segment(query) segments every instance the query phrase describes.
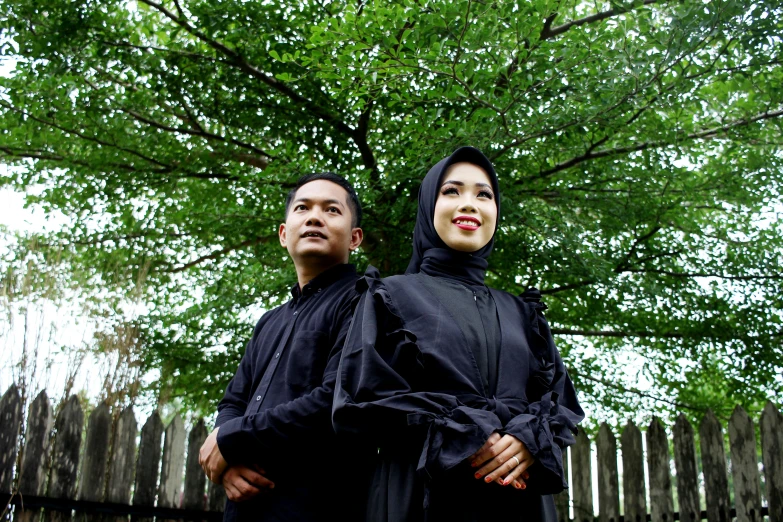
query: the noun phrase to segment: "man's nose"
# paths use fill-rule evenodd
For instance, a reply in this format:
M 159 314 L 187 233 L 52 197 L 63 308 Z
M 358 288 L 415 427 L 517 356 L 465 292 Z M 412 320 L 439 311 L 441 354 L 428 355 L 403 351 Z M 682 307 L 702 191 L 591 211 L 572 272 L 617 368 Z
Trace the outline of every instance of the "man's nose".
M 319 210 L 312 210 L 309 214 L 306 221 L 306 226 L 323 226 L 323 219 Z

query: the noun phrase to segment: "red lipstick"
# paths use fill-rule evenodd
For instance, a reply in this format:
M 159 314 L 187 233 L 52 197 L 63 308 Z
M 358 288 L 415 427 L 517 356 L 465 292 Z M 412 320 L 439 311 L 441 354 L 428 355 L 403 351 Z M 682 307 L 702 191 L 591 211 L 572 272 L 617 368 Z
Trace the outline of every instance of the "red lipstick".
M 470 231 L 474 231 L 478 229 L 481 225 L 478 219 L 468 216 L 458 216 L 451 221 L 458 227 L 463 230 Z

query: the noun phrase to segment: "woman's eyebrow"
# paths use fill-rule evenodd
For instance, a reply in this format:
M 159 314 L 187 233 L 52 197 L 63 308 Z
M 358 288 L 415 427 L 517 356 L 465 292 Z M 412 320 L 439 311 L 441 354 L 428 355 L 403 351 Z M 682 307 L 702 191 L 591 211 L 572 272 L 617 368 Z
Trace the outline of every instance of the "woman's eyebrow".
M 442 187 L 443 186 L 447 184 L 451 184 L 459 186 L 465 186 L 465 183 L 461 181 L 453 180 L 447 180 L 442 183 Z M 491 185 L 484 183 L 476 183 L 475 186 L 478 187 L 483 188 L 492 189 Z

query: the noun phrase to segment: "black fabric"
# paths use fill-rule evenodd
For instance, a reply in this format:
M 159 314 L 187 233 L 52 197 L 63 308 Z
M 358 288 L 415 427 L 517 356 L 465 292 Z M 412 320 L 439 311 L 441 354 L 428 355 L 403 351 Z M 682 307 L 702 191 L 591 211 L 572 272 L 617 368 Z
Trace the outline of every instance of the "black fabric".
M 497 371 L 498 351 L 500 344 L 500 326 L 494 301 L 486 287 L 466 285 L 449 279 L 419 274 L 418 278 L 446 309 L 465 337 L 467 344 L 471 348 L 480 372 L 487 396 L 494 395 L 497 383 Z
M 443 175 L 451 165 L 461 162 L 468 162 L 482 167 L 487 173 L 490 179 L 498 212 L 495 231 L 500 220 L 500 194 L 497 176 L 491 163 L 479 150 L 472 147 L 463 147 L 458 149 L 450 156 L 442 160 L 429 170 L 419 189 L 418 208 L 413 240 L 413 253 L 405 274 L 422 272 L 434 276 L 444 276 L 473 284 L 483 284 L 485 271 L 488 265 L 486 260 L 493 248 L 494 239 L 478 251 L 471 253 L 458 252 L 447 247 L 436 232 L 433 220 L 436 201 L 439 193 Z
M 332 421 L 338 434 L 359 436 L 380 446 L 378 469 L 371 484 L 367 520 L 395 522 L 439 519 L 432 514 L 451 509 L 445 504 L 467 500 L 486 506 L 486 518 L 471 515 L 471 509 L 458 510 L 453 520 L 487 520 L 500 515 L 511 520 L 554 520 L 551 495 L 567 486 L 562 464 L 562 448 L 575 443 L 576 424 L 584 418 L 572 384 L 552 340 L 540 303 L 490 289 L 499 316 L 500 340 L 497 386 L 494 395 L 486 394 L 470 345 L 446 308 L 415 275 L 395 276 L 381 280 L 376 270 L 370 268 L 360 286 L 362 293 L 343 352 L 336 387 Z M 511 434 L 523 442 L 538 461 L 529 471 L 528 489 L 522 491 L 475 480 L 465 462 L 494 431 Z M 390 488 L 406 483 L 406 487 L 386 492 L 385 502 L 377 503 L 379 489 Z M 416 460 L 415 473 L 407 464 Z M 540 519 L 531 514 L 541 512 Z
M 343 480 L 354 480 L 363 474 L 369 456 L 352 441 L 336 439 L 332 429 L 330 417 L 336 372 L 351 316 L 357 276 L 354 265 L 339 265 L 320 274 L 302 289 L 294 284 L 291 300 L 265 314 L 258 322 L 238 369 L 218 407 L 218 446 L 228 464 L 261 465 L 275 484 L 275 490 L 266 490 L 249 501 L 226 504 L 225 521 L 273 521 L 282 520 L 317 521 L 331 520 L 330 513 L 339 510 L 350 520 L 362 520 L 361 514 L 350 511 L 364 502 L 364 492 L 349 495 L 336 486 Z M 321 470 L 328 470 L 332 477 L 314 477 L 310 472 L 315 458 Z
M 378 461 L 369 494 L 366 519 L 379 522 L 460 521 L 506 520 L 508 521 L 557 521 L 552 495 L 567 487 L 562 460 L 562 448 L 575 443 L 576 424 L 584 418 L 574 389 L 554 344 L 537 291 L 518 297 L 482 286 L 492 242 L 471 255 L 450 250 L 434 231 L 433 215 L 443 173 L 453 162 L 466 161 L 482 166 L 491 178 L 496 202 L 500 201 L 496 175 L 490 163 L 477 149 L 463 148 L 431 169 L 421 184 L 413 253 L 406 275 L 382 279 L 372 266 L 357 286 L 361 294 L 343 352 L 336 382 L 332 421 L 338 434 L 358 436 L 379 446 Z M 476 480 L 466 459 L 475 453 L 494 432 L 512 435 L 524 443 L 535 459 L 525 491 Z M 494 379 L 490 367 L 498 368 Z

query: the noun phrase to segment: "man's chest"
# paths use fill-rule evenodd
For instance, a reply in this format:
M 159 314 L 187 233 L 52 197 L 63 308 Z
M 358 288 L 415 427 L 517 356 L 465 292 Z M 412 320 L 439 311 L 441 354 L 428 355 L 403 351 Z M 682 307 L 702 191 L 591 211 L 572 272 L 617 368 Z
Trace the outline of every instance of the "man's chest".
M 325 368 L 337 334 L 334 322 L 334 311 L 325 306 L 316 306 L 323 303 L 304 303 L 287 307 L 269 321 L 257 338 L 252 348 L 253 395 L 248 402 L 248 413 L 289 401 L 307 393 L 317 386 L 322 380 Z

